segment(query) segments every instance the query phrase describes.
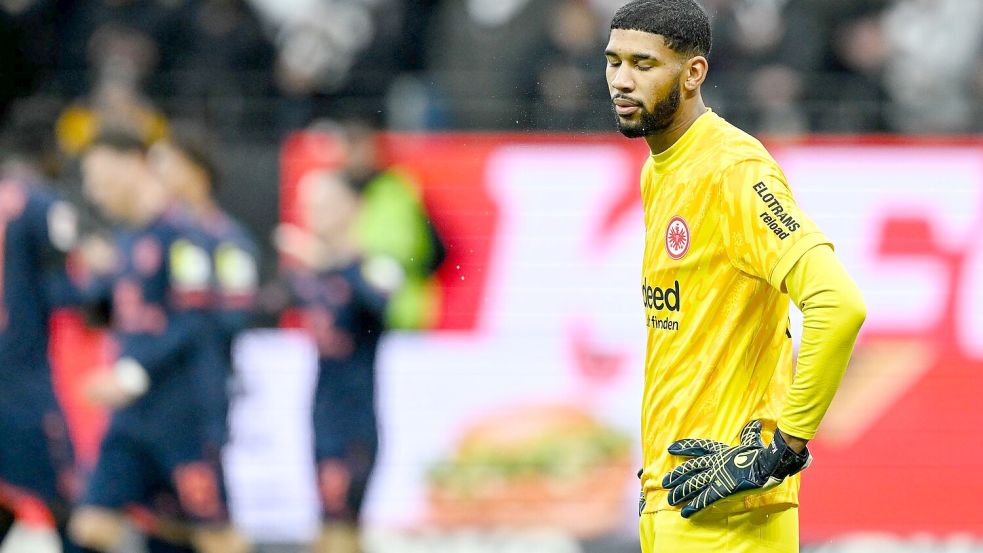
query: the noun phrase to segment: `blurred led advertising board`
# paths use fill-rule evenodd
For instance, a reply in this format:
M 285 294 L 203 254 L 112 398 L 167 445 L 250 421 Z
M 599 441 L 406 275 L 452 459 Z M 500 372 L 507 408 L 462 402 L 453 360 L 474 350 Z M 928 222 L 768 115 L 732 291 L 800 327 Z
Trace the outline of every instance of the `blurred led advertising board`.
M 504 135 L 388 135 L 382 148 L 391 162 L 419 185 L 430 214 L 448 245 L 449 256 L 440 273 L 444 301 L 437 333 L 392 335 L 385 343 L 379 374 L 385 448 L 366 514 L 371 522 L 399 527 L 510 525 L 522 527 L 536 520 L 578 534 L 633 531 L 638 415 L 645 327 L 637 296 L 643 233 L 637 178 L 647 152 L 643 143 L 612 136 Z M 983 378 L 983 144 L 969 140 L 827 139 L 768 143 L 786 173 L 799 202 L 834 241 L 838 253 L 866 295 L 869 313 L 855 358 L 814 449 L 816 461 L 804 478 L 801 513 L 804 541 L 817 541 L 852 531 L 983 533 L 983 512 L 973 499 L 983 494 L 983 410 L 978 407 Z M 612 442 L 623 433 L 631 438 L 631 463 L 614 453 L 591 468 L 543 462 L 556 478 L 499 481 L 482 490 L 480 474 L 463 474 L 453 497 L 454 467 L 499 420 L 503 434 L 521 434 L 526 420 L 529 437 L 495 436 L 507 448 L 527 438 L 534 450 L 537 428 L 552 410 L 581 414 L 611 432 Z M 296 136 L 284 146 L 284 214 L 292 212 L 292 183 L 319 162 L 310 137 Z M 506 478 L 493 470 L 488 479 Z
M 382 147 L 388 160 L 416 184 L 449 253 L 440 271 L 440 314 L 433 332 L 390 334 L 382 344 L 378 374 L 383 447 L 365 511 L 367 525 L 389 536 L 383 551 L 442 551 L 427 539 L 440 539 L 451 550 L 475 550 L 473 532 L 492 532 L 506 543 L 514 533 L 529 536 L 522 551 L 577 551 L 576 540 L 631 539 L 636 530 L 638 425 L 645 324 L 638 294 L 643 231 L 637 175 L 647 153 L 644 143 L 612 136 L 521 135 L 386 135 Z M 983 539 L 983 455 L 981 394 L 983 385 L 983 143 L 969 140 L 833 139 L 767 143 L 787 175 L 798 201 L 835 243 L 838 254 L 865 294 L 869 313 L 853 362 L 813 449 L 816 460 L 804 476 L 801 513 L 803 543 L 820 543 L 849 534 L 880 532 L 898 536 L 969 534 Z M 256 537 L 285 542 L 314 532 L 317 504 L 305 411 L 314 377 L 310 352 L 297 335 L 258 334 L 237 361 L 246 383 L 246 395 L 237 408 L 229 471 L 237 515 Z M 282 219 L 296 222 L 295 185 L 308 170 L 336 165 L 337 152 L 324 135 L 297 134 L 283 144 Z M 793 307 L 793 330 L 800 321 Z

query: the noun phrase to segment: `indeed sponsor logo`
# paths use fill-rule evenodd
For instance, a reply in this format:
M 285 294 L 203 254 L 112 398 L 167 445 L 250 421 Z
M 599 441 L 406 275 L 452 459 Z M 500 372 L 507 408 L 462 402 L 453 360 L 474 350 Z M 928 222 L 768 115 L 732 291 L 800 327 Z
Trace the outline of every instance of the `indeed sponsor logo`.
M 676 311 L 680 311 L 680 282 L 676 280 L 672 288 L 664 288 L 649 286 L 646 278 L 642 285 L 642 293 L 644 306 L 649 309 Z

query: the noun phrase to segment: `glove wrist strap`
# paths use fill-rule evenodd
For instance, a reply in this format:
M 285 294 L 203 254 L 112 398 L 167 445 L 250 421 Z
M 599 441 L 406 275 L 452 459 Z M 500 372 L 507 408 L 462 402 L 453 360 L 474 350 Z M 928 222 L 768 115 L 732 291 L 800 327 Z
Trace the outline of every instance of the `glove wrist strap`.
M 777 477 L 782 478 L 796 474 L 808 466 L 812 458 L 808 448 L 804 448 L 801 452 L 797 453 L 790 448 L 783 438 L 781 432 L 776 429 L 772 443 L 771 448 L 778 456 L 778 463 L 772 475 Z

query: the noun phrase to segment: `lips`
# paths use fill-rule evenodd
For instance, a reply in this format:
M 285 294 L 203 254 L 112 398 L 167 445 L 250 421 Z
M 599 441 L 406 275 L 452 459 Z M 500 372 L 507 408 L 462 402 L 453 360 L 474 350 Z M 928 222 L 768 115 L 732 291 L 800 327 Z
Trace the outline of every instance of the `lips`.
M 629 115 L 634 113 L 640 109 L 640 103 L 636 101 L 626 98 L 615 98 L 612 100 L 614 104 L 616 112 L 620 115 Z

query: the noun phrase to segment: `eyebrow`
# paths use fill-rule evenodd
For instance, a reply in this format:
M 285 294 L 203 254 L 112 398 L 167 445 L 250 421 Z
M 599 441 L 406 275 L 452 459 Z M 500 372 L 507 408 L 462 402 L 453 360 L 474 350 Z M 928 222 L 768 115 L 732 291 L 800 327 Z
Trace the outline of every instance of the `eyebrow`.
M 630 58 L 636 60 L 658 60 L 655 56 L 651 54 L 635 52 L 629 55 Z M 605 56 L 620 57 L 618 53 L 612 50 L 605 50 Z

